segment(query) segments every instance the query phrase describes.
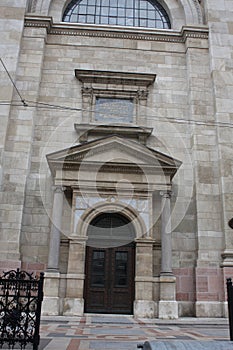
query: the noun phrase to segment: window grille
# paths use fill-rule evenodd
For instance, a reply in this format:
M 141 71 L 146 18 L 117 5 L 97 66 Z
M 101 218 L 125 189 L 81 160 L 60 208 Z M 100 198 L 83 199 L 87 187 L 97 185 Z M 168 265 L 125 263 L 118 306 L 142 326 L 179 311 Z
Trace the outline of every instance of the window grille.
M 171 26 L 169 18 L 164 8 L 155 0 L 72 0 L 65 10 L 63 17 L 63 22 L 84 23 L 92 24 L 117 25 L 123 26 L 142 27 L 153 28 L 170 29 Z

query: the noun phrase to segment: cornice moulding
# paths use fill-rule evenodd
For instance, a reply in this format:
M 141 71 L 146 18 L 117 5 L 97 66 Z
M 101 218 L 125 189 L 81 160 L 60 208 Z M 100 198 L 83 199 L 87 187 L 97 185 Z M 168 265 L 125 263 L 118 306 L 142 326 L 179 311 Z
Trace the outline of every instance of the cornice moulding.
M 79 69 L 75 69 L 75 75 L 77 79 L 83 83 L 111 84 L 118 85 L 131 85 L 140 87 L 141 86 L 145 87 L 145 88 L 154 83 L 156 76 L 155 74 L 143 73 L 128 72 L 108 71 L 93 70 Z
M 208 39 L 208 32 L 209 34 L 208 26 L 203 25 L 197 26 L 186 26 L 182 27 L 181 31 L 158 29 L 150 29 L 138 27 L 132 27 L 111 26 L 84 24 L 73 24 L 65 22 L 53 23 L 52 17 L 42 16 L 25 16 L 25 27 L 46 28 L 48 34 L 53 35 L 81 36 L 90 37 L 114 38 L 123 39 L 154 41 L 158 41 L 180 43 L 184 43 L 187 38 L 204 39 Z

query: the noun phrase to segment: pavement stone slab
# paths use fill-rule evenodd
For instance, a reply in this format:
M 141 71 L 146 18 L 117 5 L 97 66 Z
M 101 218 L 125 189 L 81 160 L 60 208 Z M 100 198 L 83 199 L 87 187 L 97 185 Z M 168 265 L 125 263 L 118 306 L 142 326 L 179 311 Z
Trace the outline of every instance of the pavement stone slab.
M 155 319 L 151 320 L 143 319 L 137 319 L 127 316 L 112 316 L 93 315 L 89 314 L 85 316 L 77 318 L 73 317 L 42 317 L 40 332 L 41 340 L 39 350 L 112 350 L 116 349 L 131 350 L 137 350 L 137 344 L 142 344 L 147 341 L 154 342 L 161 347 L 157 349 L 175 350 L 177 345 L 180 346 L 179 350 L 193 349 L 198 350 L 206 349 L 215 350 L 222 350 L 224 345 L 224 350 L 233 350 L 233 342 L 229 342 L 229 328 L 227 319 L 210 319 L 206 320 L 200 319 L 166 320 L 168 321 Z

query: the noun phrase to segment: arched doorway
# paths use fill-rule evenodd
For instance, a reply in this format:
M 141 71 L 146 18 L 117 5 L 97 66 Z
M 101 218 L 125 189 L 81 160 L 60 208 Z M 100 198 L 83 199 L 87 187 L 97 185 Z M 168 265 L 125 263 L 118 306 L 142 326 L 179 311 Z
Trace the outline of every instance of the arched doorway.
M 134 280 L 135 274 L 135 248 L 134 239 L 135 237 L 133 225 L 126 217 L 117 213 L 112 213 L 108 212 L 99 215 L 93 219 L 88 228 L 88 238 L 86 251 L 85 278 L 84 294 L 85 304 L 84 311 L 95 313 L 112 313 L 133 314 L 133 305 L 135 290 Z

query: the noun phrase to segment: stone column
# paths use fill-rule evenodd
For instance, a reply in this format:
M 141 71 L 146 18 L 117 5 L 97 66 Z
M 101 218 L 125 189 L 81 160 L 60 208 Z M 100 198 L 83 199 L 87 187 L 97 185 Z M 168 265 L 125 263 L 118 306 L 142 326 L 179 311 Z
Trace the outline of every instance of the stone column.
M 54 194 L 52 216 L 52 222 L 50 236 L 49 249 L 48 266 L 45 275 L 44 293 L 45 295 L 42 307 L 42 315 L 60 315 L 60 303 L 59 292 L 60 282 L 59 263 L 60 241 L 61 227 L 62 221 L 63 203 L 63 199 L 65 187 L 59 186 L 54 186 Z
M 162 247 L 161 256 L 161 274 L 167 274 L 172 275 L 172 247 L 171 226 L 171 213 L 170 209 L 171 191 L 166 191 L 164 192 L 160 192 L 160 193 L 162 197 L 162 203 L 161 224 L 161 249 Z
M 162 197 L 162 202 L 161 225 L 161 262 L 160 285 L 160 290 L 159 313 L 159 318 L 167 319 L 178 318 L 178 305 L 176 301 L 176 279 L 172 272 L 172 246 L 171 223 L 171 214 L 170 207 L 171 191 L 165 191 L 160 193 Z
M 59 186 L 55 186 L 54 191 L 53 207 L 52 214 L 52 222 L 50 236 L 49 249 L 48 266 L 47 270 L 49 271 L 53 270 L 54 271 L 58 271 L 59 269 L 59 261 L 60 241 L 60 237 L 62 221 L 63 201 L 63 192 L 65 191 L 65 187 Z

